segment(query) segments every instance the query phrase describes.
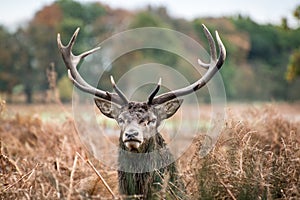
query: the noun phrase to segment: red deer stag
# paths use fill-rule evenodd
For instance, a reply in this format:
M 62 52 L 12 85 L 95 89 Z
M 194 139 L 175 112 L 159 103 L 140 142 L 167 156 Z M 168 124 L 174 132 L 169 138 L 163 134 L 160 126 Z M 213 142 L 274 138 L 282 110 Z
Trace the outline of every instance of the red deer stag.
M 204 86 L 215 75 L 222 66 L 226 57 L 226 50 L 217 32 L 216 37 L 219 48 L 219 56 L 217 56 L 216 44 L 209 30 L 203 25 L 204 31 L 209 43 L 211 58 L 210 63 L 204 63 L 199 60 L 199 64 L 208 70 L 205 75 L 192 84 L 183 88 L 161 94 L 156 96 L 160 88 L 161 80 L 158 83 L 146 102 L 139 102 L 129 101 L 116 84 L 111 76 L 111 82 L 115 93 L 102 90 L 92 86 L 82 78 L 77 69 L 77 65 L 87 56 L 98 50 L 99 47 L 83 53 L 77 56 L 73 55 L 72 49 L 79 31 L 78 27 L 67 46 L 62 45 L 59 33 L 57 37 L 58 46 L 67 69 L 69 78 L 78 89 L 96 96 L 95 103 L 100 110 L 104 115 L 117 121 L 121 130 L 119 140 L 119 154 L 118 159 L 119 167 L 118 172 L 119 190 L 122 195 L 140 195 L 144 199 L 153 199 L 160 191 L 167 178 L 169 191 L 167 195 L 173 195 L 182 196 L 183 187 L 181 182 L 178 177 L 176 166 L 174 162 L 172 163 L 172 155 L 167 146 L 162 136 L 157 130 L 162 121 L 172 116 L 179 108 L 184 100 L 176 98 L 195 92 Z M 167 166 L 163 163 L 171 163 Z

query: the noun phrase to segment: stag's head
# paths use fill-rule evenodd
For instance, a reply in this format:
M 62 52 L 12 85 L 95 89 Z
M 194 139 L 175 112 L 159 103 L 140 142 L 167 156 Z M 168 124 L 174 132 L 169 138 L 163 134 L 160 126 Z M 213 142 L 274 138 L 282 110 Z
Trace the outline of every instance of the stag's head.
M 160 79 L 156 87 L 149 96 L 147 102 L 139 102 L 129 101 L 123 93 L 117 86 L 112 76 L 111 77 L 112 86 L 115 92 L 113 93 L 96 88 L 92 86 L 83 79 L 77 70 L 77 66 L 85 57 L 99 49 L 99 47 L 93 49 L 76 56 L 72 54 L 72 49 L 79 31 L 79 28 L 76 30 L 67 46 L 62 45 L 59 33 L 57 38 L 58 46 L 61 52 L 63 59 L 68 70 L 68 76 L 75 86 L 81 90 L 96 96 L 95 103 L 101 112 L 106 116 L 115 120 L 118 124 L 121 130 L 120 139 L 120 145 L 128 151 L 141 152 L 150 139 L 154 137 L 158 133 L 157 129 L 162 121 L 174 115 L 181 105 L 183 100 L 177 98 L 179 97 L 187 95 L 196 91 L 204 86 L 222 66 L 225 60 L 226 52 L 225 48 L 217 32 L 216 33 L 216 37 L 219 48 L 219 57 L 217 57 L 217 52 L 215 42 L 212 36 L 206 27 L 203 25 L 204 31 L 208 39 L 209 43 L 211 58 L 211 62 L 207 64 L 198 59 L 200 65 L 207 69 L 207 72 L 197 81 L 190 85 L 183 88 L 161 94 L 157 96 L 156 95 L 160 89 L 161 81 Z
M 112 118 L 116 120 L 121 130 L 120 137 L 121 146 L 130 151 L 140 152 L 144 152 L 147 148 L 145 145 L 149 144 L 149 139 L 154 137 L 158 133 L 157 129 L 161 123 L 161 121 L 170 117 L 176 113 L 182 102 L 182 100 L 172 100 L 167 102 L 163 104 L 154 105 L 144 102 L 129 102 L 123 105 L 119 105 L 96 97 L 95 102 L 100 111 L 107 117 Z

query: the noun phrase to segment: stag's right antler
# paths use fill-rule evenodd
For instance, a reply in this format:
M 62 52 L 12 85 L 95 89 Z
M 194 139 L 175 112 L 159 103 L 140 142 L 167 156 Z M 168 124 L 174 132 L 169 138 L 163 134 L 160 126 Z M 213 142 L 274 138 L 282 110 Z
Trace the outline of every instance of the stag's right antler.
M 215 42 L 211 34 L 204 24 L 202 25 L 203 29 L 208 40 L 210 49 L 211 59 L 210 63 L 205 63 L 198 59 L 198 63 L 208 71 L 197 81 L 192 84 L 187 86 L 183 88 L 172 91 L 167 92 L 155 97 L 155 96 L 158 91 L 160 83 L 157 87 L 158 89 L 153 92 L 149 98 L 148 102 L 152 104 L 161 104 L 176 98 L 187 95 L 194 92 L 198 90 L 207 84 L 210 79 L 219 71 L 223 64 L 225 60 L 226 56 L 226 50 L 221 40 L 217 31 L 216 32 L 216 37 L 219 48 L 219 56 L 217 59 L 217 52 Z
M 111 76 L 111 81 L 114 89 L 117 93 L 111 93 L 107 91 L 104 91 L 92 86 L 89 84 L 82 78 L 77 69 L 77 65 L 81 62 L 82 59 L 100 49 L 100 47 L 97 47 L 91 50 L 85 52 L 77 56 L 73 55 L 72 50 L 72 48 L 74 44 L 80 28 L 77 28 L 67 46 L 63 45 L 60 38 L 60 34 L 57 35 L 57 42 L 65 64 L 68 70 L 68 74 L 69 78 L 77 88 L 81 90 L 94 95 L 100 98 L 116 103 L 120 105 L 128 104 L 128 101 L 126 97 L 119 89 L 114 82 L 113 78 Z

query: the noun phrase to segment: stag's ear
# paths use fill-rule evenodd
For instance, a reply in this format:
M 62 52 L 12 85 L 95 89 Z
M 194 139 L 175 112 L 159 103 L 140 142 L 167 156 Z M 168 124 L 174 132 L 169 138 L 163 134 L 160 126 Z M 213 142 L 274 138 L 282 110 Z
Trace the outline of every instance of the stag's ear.
M 160 116 L 161 120 L 167 119 L 174 115 L 181 105 L 183 101 L 183 99 L 177 99 L 169 101 L 168 101 L 162 104 L 155 106 L 156 109 L 158 113 L 158 116 Z
M 101 112 L 101 113 L 110 118 L 116 119 L 121 108 L 121 106 L 116 104 L 109 101 L 98 98 L 96 98 L 94 99 L 95 103 Z

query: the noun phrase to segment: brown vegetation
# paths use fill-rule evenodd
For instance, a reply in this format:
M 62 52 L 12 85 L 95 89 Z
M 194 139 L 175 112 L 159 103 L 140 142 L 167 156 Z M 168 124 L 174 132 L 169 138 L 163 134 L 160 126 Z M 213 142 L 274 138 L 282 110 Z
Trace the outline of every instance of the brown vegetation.
M 197 198 L 204 199 L 298 199 L 300 196 L 300 151 L 299 146 L 300 142 L 299 135 L 299 130 L 300 126 L 299 122 L 291 122 L 278 113 L 276 109 L 271 106 L 267 106 L 262 108 L 252 108 L 245 111 L 241 117 L 229 116 L 216 146 L 210 154 L 203 158 L 195 157 L 191 162 L 193 178 L 191 182 L 196 185 L 190 187 Z
M 206 157 L 200 158 L 197 154 L 201 145 L 202 138 L 195 138 L 194 142 L 186 154 L 178 160 L 182 178 L 186 185 L 186 191 L 190 199 L 300 199 L 300 151 L 299 147 L 300 141 L 299 136 L 300 122 L 287 117 L 287 113 L 279 114 L 282 108 L 290 108 L 291 113 L 298 114 L 291 106 L 264 106 L 249 108 L 243 107 L 229 111 L 226 122 L 216 146 Z M 0 133 L 1 142 L 0 155 L 0 199 L 79 199 L 88 194 L 95 199 L 112 199 L 113 195 L 119 198 L 118 189 L 117 173 L 87 154 L 77 136 L 72 117 L 65 117 L 64 122 L 50 121 L 43 121 L 38 114 L 14 114 L 8 117 L 4 102 L 1 102 Z M 92 163 L 112 191 L 110 192 L 91 167 Z M 27 109 L 18 109 L 20 113 Z

